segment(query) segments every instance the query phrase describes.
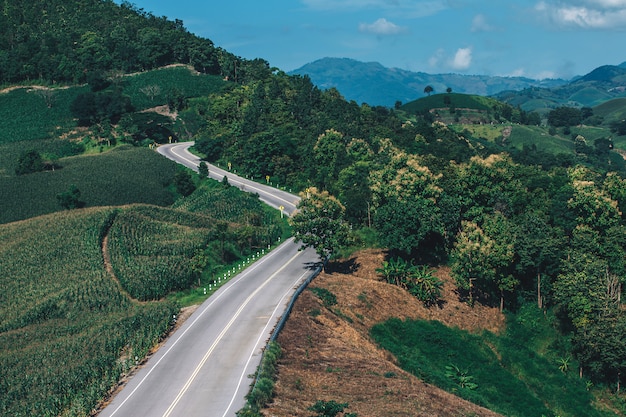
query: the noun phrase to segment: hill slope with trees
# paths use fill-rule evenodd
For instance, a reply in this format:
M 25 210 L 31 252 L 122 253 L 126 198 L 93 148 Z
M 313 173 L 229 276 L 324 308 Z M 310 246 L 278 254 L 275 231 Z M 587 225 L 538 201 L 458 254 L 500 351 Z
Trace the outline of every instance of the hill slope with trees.
M 180 138 L 196 140 L 196 148 L 206 159 L 253 178 L 303 194 L 312 208 L 325 206 L 315 199 L 331 198 L 342 227 L 342 249 L 376 244 L 388 250 L 378 274 L 436 312 L 441 282 L 428 276 L 429 266 L 447 266 L 459 300 L 470 309 L 481 304 L 520 317 L 530 307 L 558 338 L 558 347 L 517 335 L 534 354 L 549 362 L 554 352 L 563 352 L 568 368 L 575 369 L 596 397 L 610 395 L 616 409 L 624 402 L 619 393 L 626 374 L 626 317 L 621 296 L 626 275 L 626 181 L 622 166 L 614 162 L 614 149 L 588 144 L 583 134 L 570 135 L 585 126 L 552 126 L 572 150 L 569 157 L 530 147 L 518 153 L 470 129 L 460 131 L 423 113 L 407 114 L 401 110 L 346 101 L 336 88 L 321 90 L 306 76 L 292 76 L 270 68 L 264 60 L 243 61 L 187 33 L 180 23 L 158 18 L 129 6 L 94 0 L 87 2 L 48 2 L 46 6 L 6 2 L 0 64 L 8 82 L 88 83 L 64 96 L 65 118 L 61 128 L 43 135 L 49 139 L 38 156 L 28 149 L 43 137 L 34 135 L 19 143 L 22 151 L 11 164 L 2 165 L 2 175 L 9 178 L 8 167 L 28 167 L 23 176 L 53 175 L 65 161 L 45 152 L 62 148 L 62 155 L 83 158 L 83 151 L 91 151 L 96 159 L 118 143 L 146 147 Z M 44 324 L 64 324 L 78 313 L 63 310 L 77 299 L 79 308 L 92 308 L 90 290 L 79 285 L 59 292 L 53 300 L 39 305 L 31 299 L 25 301 L 24 316 L 9 318 L 1 337 L 8 347 L 19 348 L 12 337 L 27 333 L 40 342 L 29 329 L 49 330 Z M 136 71 L 177 62 L 194 65 L 196 71 L 214 74 L 196 78 L 200 93 L 185 93 L 183 87 L 166 95 L 155 90 L 167 72 L 146 72 L 136 76 L 142 84 L 115 71 Z M 44 407 L 80 415 L 104 387 L 98 386 L 71 409 L 74 403 L 40 403 Z M 185 246 L 184 259 L 172 262 L 210 277 L 211 269 L 193 249 Z M 89 253 L 98 255 L 99 228 L 75 237 L 89 243 Z M 185 274 L 180 281 L 142 299 L 158 298 L 193 281 Z M 22 232 L 25 221 L 1 227 L 7 243 Z M 33 279 L 44 275 L 22 270 L 9 252 L 3 255 L 14 269 L 7 280 L 28 272 Z M 196 41 L 212 65 L 199 66 L 191 52 Z M 188 173 L 178 175 L 179 194 L 187 194 L 192 179 Z M 245 226 L 237 237 L 243 245 L 260 236 Z M 22 91 L 14 96 L 23 100 L 38 98 L 38 105 L 47 108 L 45 98 Z M 145 213 L 122 218 L 129 224 L 146 225 Z M 112 344 L 106 360 L 124 355 L 123 348 Z M 77 213 L 105 215 L 114 209 L 88 208 Z M 149 209 L 154 216 L 174 217 L 170 209 Z M 192 215 L 173 210 L 185 226 Z M 8 355 L 2 364 L 13 369 L 15 355 Z M 518 106 L 500 107 L 521 118 Z M 63 199 L 77 196 L 68 183 Z M 217 234 L 207 241 L 221 248 Z M 37 222 L 54 223 L 55 214 Z M 550 414 L 567 415 L 550 405 Z M 90 258 L 87 267 L 98 269 L 96 261 Z M 168 41 L 165 45 L 153 37 L 155 33 Z M 149 54 L 138 60 L 139 47 Z M 39 195 L 24 196 L 23 205 Z M 50 251 L 47 256 L 54 259 L 60 252 Z M 35 252 L 21 240 L 31 257 Z M 124 42 L 135 49 L 124 52 Z M 514 124 L 500 112 L 501 120 Z M 258 232 L 273 235 L 273 230 Z
M 176 63 L 189 64 L 201 73 L 217 75 L 239 81 L 249 76 L 249 61 L 241 59 L 221 48 L 215 46 L 212 41 L 192 35 L 184 27 L 182 21 L 159 17 L 136 7 L 130 2 L 124 0 L 120 6 L 111 0 L 55 0 L 43 2 L 19 0 L 3 3 L 0 18 L 0 84 L 17 83 L 38 81 L 46 84 L 82 83 L 109 71 L 127 73 L 149 70 Z

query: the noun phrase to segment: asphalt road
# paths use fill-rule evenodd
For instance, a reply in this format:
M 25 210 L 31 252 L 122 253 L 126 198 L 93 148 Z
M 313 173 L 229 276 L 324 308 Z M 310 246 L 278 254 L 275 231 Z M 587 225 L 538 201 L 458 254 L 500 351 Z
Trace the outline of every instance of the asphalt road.
M 240 177 L 231 172 L 210 164 L 206 164 L 209 166 L 209 176 L 214 179 L 221 180 L 226 176 L 230 184 L 248 192 L 257 193 L 260 199 L 272 207 L 278 209 L 283 205 L 285 213 L 290 214 L 294 211 L 300 198 L 290 193 Z M 195 142 L 183 142 L 181 143 L 169 144 L 158 147 L 157 151 L 168 158 L 196 171 L 200 162 L 200 158 L 190 153 L 187 149 L 192 146 Z
M 188 417 L 201 416 L 218 417 L 231 417 L 242 408 L 252 380 L 248 377 L 255 372 L 261 358 L 262 350 L 296 288 L 311 274 L 319 259 L 313 250 L 298 251 L 298 246 L 290 239 L 225 284 L 194 312 L 192 316 L 181 326 L 129 381 L 124 388 L 98 416 L 105 417 L 113 416 Z M 292 211 L 298 198 L 288 194 L 271 195 L 271 191 L 228 174 L 231 184 L 255 190 L 265 201 L 284 206 L 287 213 Z M 161 152 L 167 156 L 170 151 L 190 166 L 200 161 L 186 152 L 187 144 L 166 146 Z M 221 179 L 225 174 L 209 167 L 216 179 Z

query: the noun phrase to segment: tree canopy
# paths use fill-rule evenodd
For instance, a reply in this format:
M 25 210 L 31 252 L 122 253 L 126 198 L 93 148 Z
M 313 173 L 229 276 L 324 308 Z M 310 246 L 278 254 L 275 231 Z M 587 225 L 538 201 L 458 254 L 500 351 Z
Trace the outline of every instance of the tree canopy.
M 182 21 L 159 17 L 138 8 L 125 0 L 120 6 L 111 0 L 52 0 L 44 3 L 21 0 L 3 2 L 0 25 L 3 29 L 0 35 L 0 83 L 13 83 L 31 80 L 42 80 L 49 83 L 66 83 L 85 82 L 89 74 L 117 70 L 127 73 L 155 68 L 174 63 L 189 64 L 202 73 L 223 75 L 236 81 L 246 78 L 256 65 L 251 65 L 220 48 L 214 46 L 212 41 L 195 36 L 185 29 Z
M 325 191 L 320 192 L 315 188 L 310 188 L 303 196 L 297 207 L 297 211 L 290 219 L 290 223 L 293 228 L 296 242 L 302 242 L 304 247 L 313 247 L 323 262 L 331 255 L 336 254 L 337 250 L 347 244 L 349 236 L 349 227 L 344 218 L 345 208 L 338 200 Z

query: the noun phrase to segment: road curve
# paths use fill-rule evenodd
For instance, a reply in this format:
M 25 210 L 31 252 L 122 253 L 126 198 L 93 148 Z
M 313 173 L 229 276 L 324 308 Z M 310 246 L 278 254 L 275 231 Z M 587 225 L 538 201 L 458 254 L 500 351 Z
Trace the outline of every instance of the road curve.
M 312 249 L 298 251 L 299 246 L 290 239 L 226 283 L 197 309 L 191 317 L 181 326 L 129 381 L 124 388 L 98 416 L 103 417 L 192 417 L 197 416 L 232 417 L 244 404 L 251 380 L 248 376 L 254 373 L 260 361 L 263 348 L 296 288 L 311 274 L 319 259 Z M 235 176 L 231 173 L 219 171 L 217 167 L 208 167 L 212 176 L 220 180 L 226 174 L 230 183 L 258 193 L 264 201 L 284 206 L 287 213 L 293 211 L 297 197 L 286 193 L 272 194 L 272 189 Z M 163 146 L 160 152 L 193 169 L 200 160 L 188 152 L 189 143 Z
M 230 184 L 238 187 L 244 191 L 258 194 L 261 200 L 272 207 L 279 209 L 282 205 L 285 213 L 290 214 L 294 211 L 300 198 L 288 192 L 281 190 L 240 177 L 229 171 L 220 168 L 211 164 L 207 164 L 209 168 L 209 176 L 214 179 L 221 180 L 226 176 Z M 193 170 L 198 171 L 198 166 L 200 162 L 200 158 L 192 154 L 188 151 L 189 147 L 193 146 L 194 142 L 173 143 L 156 148 L 159 153 Z

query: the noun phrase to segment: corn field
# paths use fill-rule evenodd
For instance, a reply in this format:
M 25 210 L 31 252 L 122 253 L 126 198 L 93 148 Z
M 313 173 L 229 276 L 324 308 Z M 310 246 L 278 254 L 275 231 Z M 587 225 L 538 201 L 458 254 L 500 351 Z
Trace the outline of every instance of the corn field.
M 0 416 L 88 416 L 124 373 L 141 361 L 171 327 L 179 307 L 164 297 L 173 291 L 192 288 L 200 279 L 205 283 L 212 278 L 201 276 L 204 270 L 214 272 L 228 267 L 228 262 L 242 258 L 256 247 L 275 242 L 283 231 L 276 212 L 265 211 L 258 200 L 237 190 L 211 186 L 202 188 L 174 208 L 145 205 L 91 208 L 67 211 L 0 225 L 0 360 Z M 105 248 L 108 255 L 114 276 L 105 269 Z
M 115 274 L 126 291 L 134 298 L 142 301 L 160 299 L 172 291 L 186 288 L 191 285 L 195 277 L 191 265 L 191 260 L 198 249 L 204 248 L 215 221 L 207 217 L 178 210 L 160 208 L 153 206 L 137 206 L 124 210 L 118 215 L 109 232 L 109 248 L 111 255 L 111 260 Z
M 131 301 L 104 271 L 100 244 L 103 234 L 114 216 L 116 210 L 104 208 L 63 213 L 0 226 L 0 280 L 3 290 L 0 297 L 0 415 L 15 416 L 87 416 L 124 372 L 134 365 L 135 357 L 142 358 L 168 329 L 178 308 L 167 302 L 141 304 Z

